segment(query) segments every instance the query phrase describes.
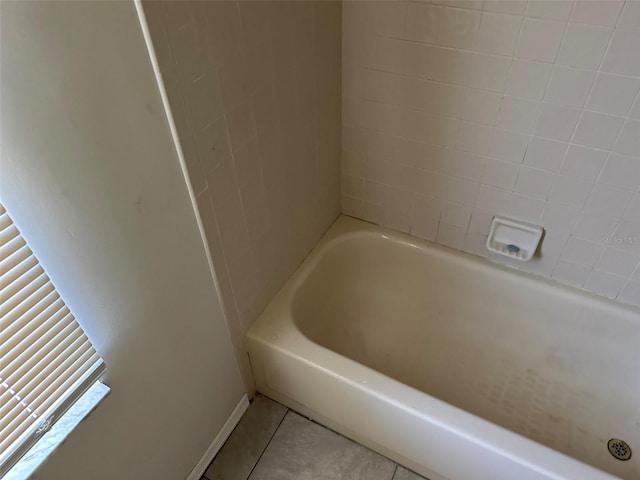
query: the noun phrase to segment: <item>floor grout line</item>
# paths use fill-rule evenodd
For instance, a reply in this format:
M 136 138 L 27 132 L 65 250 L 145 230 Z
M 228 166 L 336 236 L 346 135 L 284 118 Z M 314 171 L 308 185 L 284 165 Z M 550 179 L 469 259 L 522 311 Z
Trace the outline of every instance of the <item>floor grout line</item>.
M 394 480 L 395 477 L 398 469 L 399 468 L 399 464 L 395 462 L 394 461 L 395 467 L 392 474 L 390 478 L 390 480 Z
M 254 465 L 247 476 L 245 480 L 248 480 L 260 462 L 265 452 L 269 446 L 275 435 L 286 417 L 291 410 L 285 407 L 286 409 L 285 413 L 272 434 L 269 439 L 264 448 L 257 459 Z M 267 398 L 269 397 L 264 397 Z

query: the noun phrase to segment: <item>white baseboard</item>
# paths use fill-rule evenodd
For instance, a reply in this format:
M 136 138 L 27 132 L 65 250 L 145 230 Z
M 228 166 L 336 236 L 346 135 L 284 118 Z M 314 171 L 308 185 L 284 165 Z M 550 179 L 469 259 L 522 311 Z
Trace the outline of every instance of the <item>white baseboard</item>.
M 208 448 L 200 460 L 189 475 L 187 476 L 186 480 L 200 480 L 205 471 L 217 453 L 218 453 L 233 430 L 242 417 L 249 405 L 248 397 L 245 393 L 240 400 L 218 434 Z

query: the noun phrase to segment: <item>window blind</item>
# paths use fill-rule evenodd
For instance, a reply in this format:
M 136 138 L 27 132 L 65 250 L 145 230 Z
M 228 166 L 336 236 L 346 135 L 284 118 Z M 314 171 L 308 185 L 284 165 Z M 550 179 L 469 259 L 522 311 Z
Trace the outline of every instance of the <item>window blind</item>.
M 7 213 L 4 206 L 0 205 L 0 474 L 1 477 L 51 426 L 105 371 L 105 365 L 72 314 L 56 291 L 49 278 Z

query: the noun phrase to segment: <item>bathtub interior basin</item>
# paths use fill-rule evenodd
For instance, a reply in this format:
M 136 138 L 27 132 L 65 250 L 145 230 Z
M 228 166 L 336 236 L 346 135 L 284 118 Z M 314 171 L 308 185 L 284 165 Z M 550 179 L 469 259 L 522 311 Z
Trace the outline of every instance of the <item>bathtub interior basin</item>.
M 346 217 L 341 217 L 301 266 L 249 332 L 249 350 L 254 368 L 257 360 L 269 364 L 268 345 L 333 376 L 363 375 L 370 379 L 378 375 L 403 386 L 387 391 L 381 379 L 371 393 L 385 397 L 391 405 L 408 407 L 411 395 L 422 395 L 433 403 L 419 403 L 430 416 L 430 405 L 441 405 L 446 418 L 431 418 L 465 434 L 463 425 L 473 424 L 473 436 L 497 436 L 497 449 L 536 465 L 536 456 L 554 458 L 547 466 L 542 459 L 540 469 L 551 478 L 607 478 L 640 479 L 640 316 L 638 310 L 525 274 L 501 268 L 478 259 Z M 275 369 L 256 369 L 258 389 L 305 407 L 288 381 L 282 382 L 288 368 L 279 360 Z M 638 452 L 627 461 L 616 460 L 607 450 L 607 441 L 613 437 L 623 439 Z M 552 465 L 565 459 L 594 468 L 580 473 L 589 477 L 572 477 L 572 469 L 554 473 Z M 332 419 L 318 402 L 308 410 L 362 440 L 357 428 Z M 408 466 L 422 473 L 454 479 L 452 472 L 443 472 L 410 457 Z M 526 453 L 509 448 L 525 438 Z M 384 441 L 369 439 L 374 448 Z M 379 450 L 393 457 L 385 445 Z M 499 472 L 492 478 L 509 478 Z

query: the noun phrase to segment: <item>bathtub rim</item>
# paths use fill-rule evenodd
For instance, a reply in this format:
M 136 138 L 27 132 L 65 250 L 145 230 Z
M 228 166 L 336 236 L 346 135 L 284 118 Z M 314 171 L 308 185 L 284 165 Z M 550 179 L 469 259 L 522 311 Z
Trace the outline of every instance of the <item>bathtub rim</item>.
M 515 275 L 523 281 L 541 282 L 562 290 L 564 294 L 577 295 L 589 303 L 606 304 L 614 308 L 623 310 L 639 320 L 640 309 L 536 275 L 497 264 L 485 259 L 341 214 L 247 332 L 247 339 L 266 346 L 348 384 L 353 387 L 414 415 L 427 422 L 436 425 L 550 478 L 564 480 L 576 477 L 603 480 L 621 479 L 616 476 L 483 418 L 399 381 L 311 340 L 300 327 L 293 314 L 292 302 L 301 285 L 330 248 L 352 237 L 371 236 L 388 239 L 416 249 L 433 249 L 433 253 L 462 264 L 471 262 L 476 268 L 496 269 L 507 275 Z M 326 418 L 323 413 L 318 412 L 320 417 Z M 347 425 L 345 430 L 352 431 Z

